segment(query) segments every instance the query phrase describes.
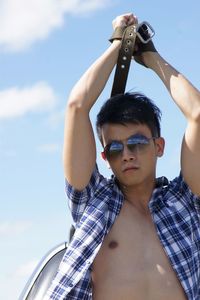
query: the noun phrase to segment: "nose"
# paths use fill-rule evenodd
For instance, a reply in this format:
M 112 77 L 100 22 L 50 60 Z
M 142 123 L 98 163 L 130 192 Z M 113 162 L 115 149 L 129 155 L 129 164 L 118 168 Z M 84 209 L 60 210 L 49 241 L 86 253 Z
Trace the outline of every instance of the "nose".
M 122 154 L 122 160 L 126 161 L 135 160 L 136 158 L 136 153 L 137 155 L 136 151 L 132 151 L 126 146 L 128 145 L 124 145 L 124 148 Z

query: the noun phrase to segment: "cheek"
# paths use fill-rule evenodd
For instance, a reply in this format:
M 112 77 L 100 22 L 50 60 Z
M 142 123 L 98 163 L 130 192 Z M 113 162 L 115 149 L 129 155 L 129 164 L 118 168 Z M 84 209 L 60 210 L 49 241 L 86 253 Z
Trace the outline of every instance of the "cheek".
M 111 161 L 107 164 L 109 164 L 109 167 L 112 171 L 115 176 L 116 176 L 117 178 L 120 173 L 121 167 L 120 166 L 120 162 L 116 160 L 117 161 Z
M 141 156 L 139 161 L 142 168 L 142 169 L 151 170 L 155 168 L 157 160 L 157 155 L 154 150 L 153 150 L 148 153 L 146 153 L 146 155 L 142 157 Z

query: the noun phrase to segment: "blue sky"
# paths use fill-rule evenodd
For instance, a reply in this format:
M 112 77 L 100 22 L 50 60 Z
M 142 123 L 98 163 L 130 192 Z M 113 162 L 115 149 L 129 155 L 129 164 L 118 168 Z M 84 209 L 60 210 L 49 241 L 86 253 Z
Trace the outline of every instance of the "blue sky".
M 97 0 L 1 0 L 0 5 L 0 199 L 1 203 L 0 220 L 0 244 L 1 254 L 0 263 L 1 267 L 0 280 L 1 300 L 17 299 L 35 266 L 51 248 L 68 239 L 68 232 L 71 221 L 64 191 L 64 180 L 62 162 L 62 153 L 64 118 L 64 112 L 68 96 L 72 87 L 86 69 L 109 45 L 108 39 L 112 33 L 112 21 L 117 15 L 128 12 L 134 12 L 141 21 L 149 21 L 156 31 L 154 42 L 160 53 L 196 86 L 200 86 L 199 72 L 200 66 L 199 56 L 200 50 L 199 31 L 200 1 L 165 1 L 155 0 L 149 1 Z M 166 139 L 165 156 L 158 161 L 158 175 L 165 175 L 172 178 L 179 173 L 179 156 L 181 141 L 186 124 L 184 118 L 171 99 L 160 80 L 149 70 L 133 62 L 130 70 L 126 90 L 142 91 L 156 102 L 163 112 L 162 121 L 162 134 Z M 113 73 L 91 114 L 91 119 L 94 124 L 96 114 L 104 100 L 109 97 L 112 85 Z M 109 171 L 99 155 L 98 160 L 100 169 L 104 175 L 109 176 Z M 98 142 L 97 143 L 98 151 L 102 151 Z

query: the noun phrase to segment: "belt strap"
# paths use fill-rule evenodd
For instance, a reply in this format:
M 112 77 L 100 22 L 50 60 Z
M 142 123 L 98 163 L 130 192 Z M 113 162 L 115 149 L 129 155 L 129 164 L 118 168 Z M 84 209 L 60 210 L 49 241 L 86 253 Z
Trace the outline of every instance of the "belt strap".
M 130 25 L 132 26 L 128 26 L 124 32 L 124 33 L 121 46 L 119 53 L 116 67 L 113 84 L 111 93 L 111 97 L 118 94 L 123 94 L 125 90 L 129 70 L 131 61 L 133 54 L 135 43 L 137 30 L 136 32 L 137 25 Z

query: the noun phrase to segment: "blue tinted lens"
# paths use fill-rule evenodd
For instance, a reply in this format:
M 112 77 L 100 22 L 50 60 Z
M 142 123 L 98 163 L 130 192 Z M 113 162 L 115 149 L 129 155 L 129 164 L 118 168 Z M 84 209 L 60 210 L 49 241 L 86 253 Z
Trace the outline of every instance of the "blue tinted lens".
M 106 156 L 108 159 L 118 155 L 122 153 L 120 152 L 122 152 L 124 147 L 122 143 L 115 141 L 113 141 L 113 142 L 105 147 L 105 152 Z
M 139 134 L 137 134 L 128 138 L 128 139 L 126 144 L 130 151 L 134 152 L 141 151 L 145 149 L 146 149 L 146 145 L 149 145 L 149 140 L 151 139 Z M 113 142 L 109 144 L 104 148 L 104 152 L 107 159 L 111 159 L 116 157 L 122 153 L 124 149 L 124 146 L 122 142 L 117 141 L 113 141 Z
M 149 139 L 142 135 L 135 135 L 131 137 L 127 140 L 127 146 L 132 153 L 140 152 L 144 150 L 149 143 Z
M 113 152 L 118 151 L 122 151 L 124 146 L 123 145 L 122 143 L 118 142 L 112 142 L 109 147 L 109 150 L 110 152 L 115 151 Z
M 145 145 L 149 144 L 149 139 L 146 137 L 142 135 L 133 135 L 135 136 L 131 136 L 127 141 L 127 145 L 134 145 L 141 144 Z

